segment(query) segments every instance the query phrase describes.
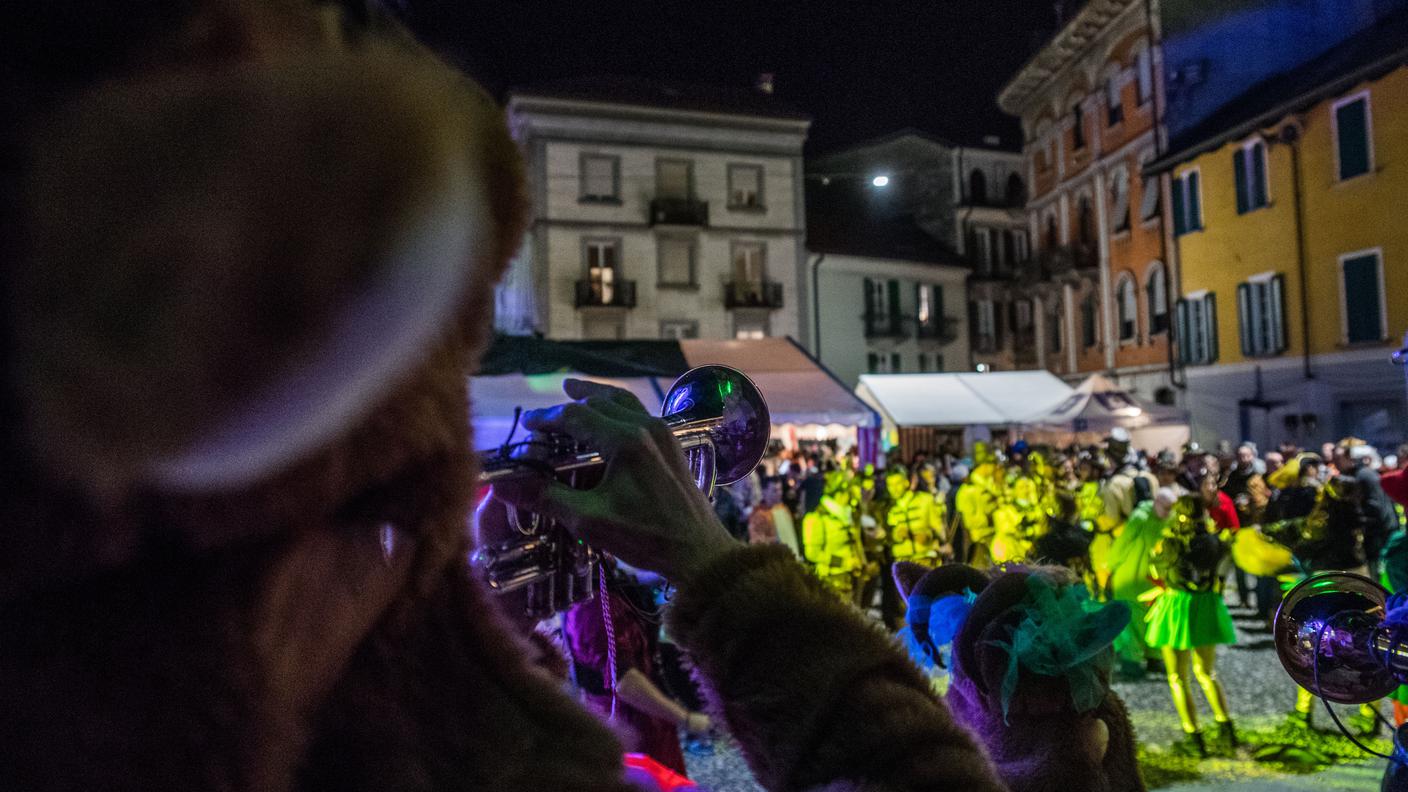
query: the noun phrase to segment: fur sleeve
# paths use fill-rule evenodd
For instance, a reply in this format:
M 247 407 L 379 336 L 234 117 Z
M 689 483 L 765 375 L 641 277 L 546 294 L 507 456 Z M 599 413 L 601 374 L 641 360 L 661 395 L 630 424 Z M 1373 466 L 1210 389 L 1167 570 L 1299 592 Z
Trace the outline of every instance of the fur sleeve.
M 739 547 L 683 581 L 669 615 L 671 631 L 690 653 L 707 700 L 734 734 L 758 780 L 769 790 L 825 789 L 1001 791 L 990 762 L 930 690 L 926 680 L 880 628 L 871 625 L 806 572 L 784 547 Z

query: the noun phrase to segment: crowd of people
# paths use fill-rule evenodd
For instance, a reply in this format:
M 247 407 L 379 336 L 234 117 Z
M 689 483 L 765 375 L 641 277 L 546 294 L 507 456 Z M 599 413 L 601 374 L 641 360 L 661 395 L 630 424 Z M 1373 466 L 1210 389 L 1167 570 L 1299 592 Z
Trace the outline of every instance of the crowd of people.
M 1187 739 L 1182 747 L 1195 756 L 1236 749 L 1237 738 L 1223 683 L 1216 673 L 1216 647 L 1237 641 L 1228 605 L 1242 609 L 1254 630 L 1267 630 L 1283 591 L 1308 573 L 1352 570 L 1379 579 L 1392 591 L 1408 591 L 1408 551 L 1400 502 L 1408 499 L 1408 447 L 1386 456 L 1356 437 L 1309 451 L 1290 444 L 1263 453 L 1252 443 L 1149 453 L 1133 448 L 1128 435 L 1117 428 L 1099 445 L 1063 448 L 1033 447 L 1019 440 L 1003 448 L 977 442 L 966 455 L 888 452 L 885 465 L 861 464 L 852 453 L 823 446 L 804 454 L 783 453 L 715 499 L 718 516 L 736 537 L 754 543 L 783 543 L 831 589 L 896 630 L 905 627 L 905 599 L 888 571 L 898 561 L 931 565 L 964 564 L 981 569 L 1040 564 L 1067 567 L 1095 601 L 1128 603 L 1133 617 L 1113 643 L 1119 676 L 1165 675 Z M 1200 687 L 1216 722 L 1217 746 L 1205 744 L 1192 696 Z M 1313 697 L 1302 689 L 1289 720 L 1309 728 Z M 1381 725 L 1374 706 L 1364 707 L 1354 727 L 1372 733 Z M 1394 702 L 1396 721 L 1402 722 L 1408 710 Z

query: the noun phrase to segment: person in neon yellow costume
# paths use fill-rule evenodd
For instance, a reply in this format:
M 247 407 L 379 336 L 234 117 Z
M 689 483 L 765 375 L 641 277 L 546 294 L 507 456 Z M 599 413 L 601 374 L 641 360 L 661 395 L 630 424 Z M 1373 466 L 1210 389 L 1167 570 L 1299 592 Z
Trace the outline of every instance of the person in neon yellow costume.
M 974 467 L 957 493 L 955 506 L 962 518 L 970 543 L 968 562 L 974 566 L 981 568 L 992 565 L 992 545 L 996 531 L 994 517 L 1000 503 L 1000 490 L 1005 487 L 1005 481 L 998 481 L 1003 472 L 998 468 L 996 457 L 986 442 L 979 442 L 974 445 L 973 453 Z
M 944 505 L 927 492 L 911 490 L 909 472 L 900 465 L 886 470 L 885 484 L 890 503 L 885 519 L 889 534 L 891 552 L 894 561 L 933 562 L 938 556 L 944 528 Z
M 817 508 L 806 515 L 802 526 L 805 559 L 818 577 L 847 601 L 854 601 L 858 581 L 865 565 L 865 560 L 860 533 L 858 513 L 852 501 L 852 487 L 848 476 L 838 469 L 825 473 L 823 494 Z

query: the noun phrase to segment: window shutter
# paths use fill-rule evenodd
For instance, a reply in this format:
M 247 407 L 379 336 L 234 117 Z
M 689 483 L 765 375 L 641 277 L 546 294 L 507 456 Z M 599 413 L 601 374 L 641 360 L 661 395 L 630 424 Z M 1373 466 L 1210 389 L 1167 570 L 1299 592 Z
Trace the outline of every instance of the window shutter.
M 901 373 L 902 371 L 901 358 L 900 353 L 896 352 L 890 354 L 890 373 Z
M 1149 220 L 1158 214 L 1160 184 L 1157 176 L 1147 176 L 1142 181 L 1142 190 L 1140 216 L 1142 220 Z
M 1268 285 L 1270 292 L 1268 303 L 1271 314 L 1271 333 L 1274 352 L 1279 354 L 1287 349 L 1285 323 L 1284 276 L 1279 274 L 1274 276 Z
M 994 302 L 992 311 L 993 325 L 993 333 L 995 345 L 999 348 L 1003 347 L 1006 324 L 1005 320 L 1006 316 L 1005 306 L 999 302 Z
M 1351 343 L 1381 340 L 1383 330 L 1380 303 L 1377 255 L 1369 254 L 1344 261 L 1344 281 L 1347 341 Z
M 1251 284 L 1243 283 L 1237 286 L 1237 293 L 1239 328 L 1242 356 L 1249 357 L 1255 355 L 1256 351 L 1255 337 L 1256 327 L 1254 321 L 1251 288 Z
M 1189 304 L 1187 300 L 1179 298 L 1175 304 L 1175 316 L 1176 330 L 1178 337 L 1178 350 L 1180 358 L 1185 364 L 1194 363 L 1189 343 L 1191 335 L 1189 317 Z
M 1210 363 L 1216 362 L 1220 356 L 1219 337 L 1215 293 L 1209 293 L 1204 298 L 1204 309 L 1207 343 L 1207 352 L 1205 362 Z
M 900 294 L 899 281 L 895 280 L 889 280 L 887 284 L 888 290 L 888 315 L 893 320 L 898 318 L 900 314 Z
M 1367 104 L 1363 98 L 1342 105 L 1336 109 L 1335 114 L 1339 160 L 1339 179 L 1343 180 L 1368 172 L 1370 164 L 1369 159 Z
M 934 285 L 930 287 L 931 289 L 931 318 L 936 321 L 942 322 L 945 316 L 945 312 L 943 298 L 943 289 L 942 285 Z
M 1265 207 L 1268 203 L 1266 162 L 1267 152 L 1265 143 L 1257 142 L 1250 151 L 1252 168 L 1251 179 L 1251 208 Z
M 976 301 L 969 301 L 968 309 L 969 343 L 974 346 L 978 344 L 980 325 L 979 326 L 978 305 Z
M 1188 231 L 1203 229 L 1200 207 L 1200 179 L 1199 172 L 1193 171 L 1186 177 L 1187 191 L 1186 210 L 1187 216 L 1185 227 Z
M 1176 177 L 1172 182 L 1172 188 L 1171 193 L 1174 230 L 1175 235 L 1182 235 L 1188 230 L 1185 220 L 1185 197 L 1184 193 L 1185 179 Z
M 1233 162 L 1236 196 L 1236 210 L 1238 214 L 1244 214 L 1249 210 L 1247 168 L 1246 164 L 1247 150 L 1242 147 L 1233 152 Z

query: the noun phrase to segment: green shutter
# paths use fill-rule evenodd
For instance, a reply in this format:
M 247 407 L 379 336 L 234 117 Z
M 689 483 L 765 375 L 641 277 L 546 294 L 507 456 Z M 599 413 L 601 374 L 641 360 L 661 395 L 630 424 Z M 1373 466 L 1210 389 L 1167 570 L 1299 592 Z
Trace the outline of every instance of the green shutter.
M 1198 171 L 1193 171 L 1187 175 L 1186 180 L 1187 187 L 1186 206 L 1187 215 L 1186 230 L 1199 230 L 1203 228 L 1200 207 L 1200 176 Z
M 1272 338 L 1274 346 L 1273 351 L 1279 354 L 1287 349 L 1285 322 L 1284 276 L 1278 274 L 1273 277 L 1269 285 L 1271 292 L 1269 303 L 1272 314 Z
M 1383 325 L 1381 307 L 1378 258 L 1375 253 L 1348 259 L 1344 262 L 1344 285 L 1347 339 L 1349 343 L 1382 341 L 1383 336 Z
M 1189 306 L 1187 300 L 1180 298 L 1175 302 L 1175 331 L 1177 335 L 1178 350 L 1180 358 L 1184 364 L 1191 363 L 1191 350 L 1189 344 L 1190 333 L 1189 322 Z
M 1237 286 L 1238 317 L 1239 321 L 1239 333 L 1241 345 L 1241 352 L 1244 357 L 1252 357 L 1256 352 L 1256 346 L 1254 336 L 1257 331 L 1253 318 L 1253 310 L 1250 284 L 1242 283 Z
M 1267 150 L 1265 144 L 1257 143 L 1251 150 L 1251 165 L 1252 169 L 1251 178 L 1250 202 L 1252 208 L 1259 208 L 1268 205 L 1266 165 Z
M 1182 235 L 1188 230 L 1185 222 L 1184 179 L 1175 177 L 1172 181 L 1171 193 L 1172 203 L 1172 211 L 1175 235 Z
M 1204 298 L 1204 311 L 1207 323 L 1208 353 L 1206 362 L 1211 363 L 1216 362 L 1220 357 L 1219 337 L 1215 293 L 1209 293 Z
M 1348 179 L 1368 172 L 1370 167 L 1367 108 L 1367 101 L 1361 98 L 1345 104 L 1336 109 L 1335 116 L 1339 161 L 1339 180 Z
M 1244 214 L 1249 210 L 1248 189 L 1248 181 L 1246 149 L 1239 148 L 1233 152 L 1233 165 L 1235 185 L 1236 208 L 1237 214 Z

